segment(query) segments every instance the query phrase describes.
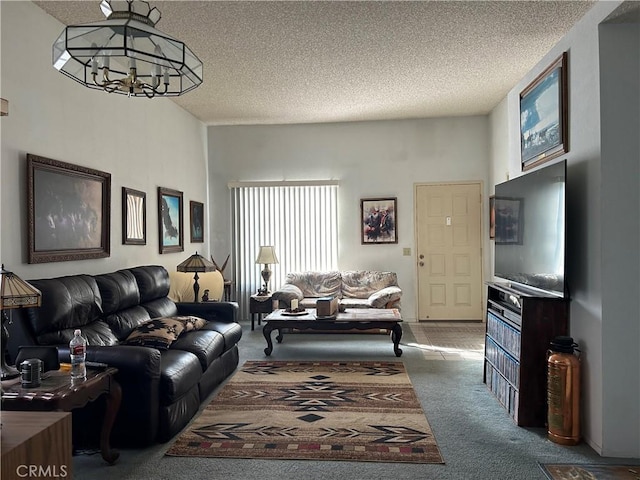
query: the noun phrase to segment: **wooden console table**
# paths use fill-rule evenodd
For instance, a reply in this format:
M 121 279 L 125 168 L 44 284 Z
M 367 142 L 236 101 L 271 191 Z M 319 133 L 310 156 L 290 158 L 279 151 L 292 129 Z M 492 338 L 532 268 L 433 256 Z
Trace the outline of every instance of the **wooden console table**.
M 35 471 L 40 478 L 73 478 L 72 469 L 72 429 L 71 414 L 66 412 L 25 412 L 9 411 L 2 413 L 1 419 L 2 425 L 0 432 L 1 438 L 1 478 L 6 479 L 35 478 L 30 472 Z
M 14 411 L 61 411 L 68 412 L 74 409 L 83 407 L 103 395 L 107 395 L 106 408 L 100 438 L 100 446 L 103 459 L 110 464 L 116 463 L 120 453 L 110 448 L 110 436 L 113 424 L 121 402 L 122 393 L 120 385 L 116 382 L 114 377 L 118 370 L 113 367 L 93 369 L 88 367 L 86 379 L 72 379 L 68 371 L 53 371 L 46 373 L 39 387 L 31 388 L 22 388 L 20 378 L 2 382 L 2 409 Z

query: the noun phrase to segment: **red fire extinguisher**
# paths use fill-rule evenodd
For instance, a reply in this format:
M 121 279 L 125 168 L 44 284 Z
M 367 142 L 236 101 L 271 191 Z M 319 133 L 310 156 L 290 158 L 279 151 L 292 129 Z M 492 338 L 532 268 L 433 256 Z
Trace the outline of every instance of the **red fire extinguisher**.
M 565 445 L 577 445 L 580 441 L 580 351 L 572 337 L 560 336 L 552 340 L 547 354 L 548 360 L 548 396 L 548 438 L 554 442 Z

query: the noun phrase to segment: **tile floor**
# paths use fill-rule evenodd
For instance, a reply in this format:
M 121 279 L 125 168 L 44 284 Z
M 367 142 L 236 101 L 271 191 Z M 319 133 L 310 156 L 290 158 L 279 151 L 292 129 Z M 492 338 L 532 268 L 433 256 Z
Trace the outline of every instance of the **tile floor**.
M 485 324 L 481 322 L 469 322 L 465 321 L 445 322 L 433 322 L 407 323 L 416 339 L 416 343 L 406 343 L 411 346 L 420 349 L 427 360 L 454 360 L 467 359 L 482 360 L 484 352 L 484 342 Z

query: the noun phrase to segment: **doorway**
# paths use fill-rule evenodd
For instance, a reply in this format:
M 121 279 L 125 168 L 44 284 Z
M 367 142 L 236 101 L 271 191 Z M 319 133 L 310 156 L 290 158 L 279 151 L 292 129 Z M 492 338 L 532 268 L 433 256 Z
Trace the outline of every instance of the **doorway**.
M 479 182 L 465 183 L 435 184 L 415 184 L 415 193 L 417 269 L 417 289 L 418 321 L 451 320 L 483 320 L 482 297 L 481 187 Z

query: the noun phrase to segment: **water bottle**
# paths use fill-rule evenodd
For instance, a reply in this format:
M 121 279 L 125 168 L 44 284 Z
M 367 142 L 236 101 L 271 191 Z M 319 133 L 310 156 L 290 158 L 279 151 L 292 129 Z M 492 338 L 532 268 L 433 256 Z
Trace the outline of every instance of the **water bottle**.
M 74 336 L 70 342 L 69 347 L 70 347 L 71 365 L 71 377 L 77 379 L 82 379 L 86 378 L 86 366 L 85 362 L 86 358 L 86 349 L 87 343 L 86 339 L 82 337 L 80 328 L 74 331 Z

